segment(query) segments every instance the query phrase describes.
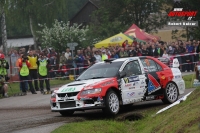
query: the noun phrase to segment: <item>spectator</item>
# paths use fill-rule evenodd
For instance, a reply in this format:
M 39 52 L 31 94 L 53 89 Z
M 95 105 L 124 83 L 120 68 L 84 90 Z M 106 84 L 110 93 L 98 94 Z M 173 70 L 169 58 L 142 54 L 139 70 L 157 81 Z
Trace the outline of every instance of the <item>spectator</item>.
M 37 69 L 38 69 L 37 63 L 38 57 L 36 54 L 34 54 L 32 50 L 30 52 L 29 50 L 29 55 L 27 56 L 30 63 L 29 71 L 29 75 L 32 80 L 34 79 L 34 86 L 36 91 L 39 91 L 38 82 L 38 77 L 37 73 L 38 73 Z
M 190 55 L 186 55 L 188 56 L 184 56 L 186 63 L 187 63 L 189 64 L 185 64 L 185 68 L 186 66 L 185 71 L 186 73 L 188 71 L 189 73 L 189 71 L 192 72 L 192 68 Z M 188 51 L 188 49 L 186 49 L 186 54 Z
M 118 54 L 116 54 L 113 50 L 111 53 L 111 56 L 109 57 L 114 58 L 116 59 L 119 58 Z
M 9 65 L 7 61 L 5 59 L 5 55 L 1 53 L 0 56 L 0 81 L 1 87 L 0 91 L 3 95 L 4 97 L 8 97 L 8 93 L 7 95 L 8 90 L 8 86 L 9 85 L 5 84 L 5 80 L 7 82 L 9 78 L 7 76 L 7 69 L 9 69 Z
M 37 94 L 34 89 L 32 84 L 31 79 L 29 75 L 29 67 L 31 66 L 28 60 L 28 56 L 27 58 L 24 54 L 22 57 L 22 62 L 19 63 L 20 71 L 20 76 L 21 76 L 20 78 L 22 81 L 21 80 L 22 84 L 22 90 L 23 94 L 22 92 L 23 95 L 27 95 L 26 89 L 25 86 L 25 82 L 23 81 L 28 80 L 28 85 L 29 83 L 30 90 L 32 93 L 33 94 Z
M 19 80 L 21 81 L 20 70 L 19 64 L 22 62 L 22 58 L 23 54 L 22 53 L 16 62 L 16 66 L 18 69 Z M 29 82 L 25 81 L 24 80 L 25 86 L 26 91 L 28 91 L 28 83 Z M 18 83 L 20 84 L 20 90 L 22 93 L 22 82 Z
M 108 57 L 106 53 L 106 52 L 105 48 L 102 52 L 102 56 L 100 57 L 102 57 L 102 61 L 106 60 L 107 58 L 108 60 Z
M 46 58 L 46 56 L 42 53 L 41 52 L 40 57 L 37 61 L 39 75 L 40 83 L 39 81 L 40 85 L 40 90 L 43 95 L 44 91 L 44 80 L 46 85 L 47 94 L 51 94 L 50 90 L 50 86 L 48 74 L 48 65 L 50 62 L 48 58 Z M 64 57 L 64 54 L 63 55 Z
M 162 57 L 165 58 L 169 59 L 169 55 L 167 53 L 166 49 L 165 49 L 163 54 Z
M 96 60 L 95 62 L 97 63 L 102 61 L 101 57 L 99 53 L 99 51 L 95 51 L 94 58 L 95 56 Z
M 137 45 L 136 46 L 136 50 L 135 48 L 137 55 L 138 56 L 142 56 L 142 51 L 139 44 Z
M 128 53 L 123 49 L 125 48 L 121 48 L 121 51 L 119 53 L 120 58 L 128 57 Z
M 60 55 L 60 59 L 59 62 L 60 60 L 60 65 L 65 65 L 66 63 L 65 51 L 64 53 L 63 51 L 61 57 Z M 69 56 L 68 57 L 69 59 Z
M 156 48 L 155 49 L 155 45 L 152 45 L 152 51 L 149 52 L 149 55 L 154 57 L 158 57 L 158 52 Z
M 84 58 L 82 54 L 81 55 L 80 50 L 77 50 L 77 54 L 75 58 L 76 64 L 79 70 L 78 75 L 81 73 L 84 66 Z
M 174 50 L 172 46 L 170 45 L 167 52 L 169 55 L 173 55 L 174 54 Z
M 148 56 L 149 55 L 149 51 L 147 50 L 146 45 L 143 45 L 142 54 L 142 56 Z
M 129 45 L 128 42 L 128 40 L 125 40 L 122 44 L 123 49 L 124 48 Z
M 68 60 L 70 55 L 71 55 L 70 49 L 68 48 L 67 48 L 64 56 L 66 56 L 64 57 Z
M 129 57 L 133 57 L 137 55 L 136 51 L 135 50 L 135 46 L 131 46 L 131 47 L 128 54 Z

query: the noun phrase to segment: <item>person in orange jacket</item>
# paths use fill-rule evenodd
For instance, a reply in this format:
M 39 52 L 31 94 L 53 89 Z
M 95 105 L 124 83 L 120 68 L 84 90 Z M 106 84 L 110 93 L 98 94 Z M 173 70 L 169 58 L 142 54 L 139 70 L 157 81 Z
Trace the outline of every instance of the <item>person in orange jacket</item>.
M 20 70 L 19 63 L 23 62 L 22 61 L 22 58 L 23 54 L 20 54 L 20 58 L 18 58 L 18 60 L 16 62 L 16 66 L 18 70 L 19 74 L 19 80 L 21 80 L 20 77 Z M 25 81 L 25 87 L 28 92 L 28 83 L 29 82 Z M 20 82 L 20 91 L 22 91 L 22 82 Z
M 21 80 L 22 84 L 22 91 L 23 95 L 26 95 L 27 94 L 25 86 L 25 81 L 28 80 L 28 85 L 29 83 L 30 90 L 32 94 L 37 94 L 34 89 L 33 86 L 29 73 L 29 67 L 31 66 L 28 60 L 27 56 L 23 55 L 22 58 L 22 62 L 19 62 L 20 72 L 20 77 L 22 81 Z

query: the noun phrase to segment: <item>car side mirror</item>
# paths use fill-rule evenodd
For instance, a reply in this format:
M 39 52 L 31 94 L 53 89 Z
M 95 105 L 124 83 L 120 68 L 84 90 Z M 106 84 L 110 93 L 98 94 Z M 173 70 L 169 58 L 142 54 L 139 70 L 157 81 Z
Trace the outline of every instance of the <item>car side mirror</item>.
M 122 78 L 126 76 L 126 72 L 123 71 L 119 73 L 120 78 Z
M 176 58 L 174 58 L 173 61 L 172 67 L 174 68 L 178 68 L 180 66 L 179 63 L 178 59 Z

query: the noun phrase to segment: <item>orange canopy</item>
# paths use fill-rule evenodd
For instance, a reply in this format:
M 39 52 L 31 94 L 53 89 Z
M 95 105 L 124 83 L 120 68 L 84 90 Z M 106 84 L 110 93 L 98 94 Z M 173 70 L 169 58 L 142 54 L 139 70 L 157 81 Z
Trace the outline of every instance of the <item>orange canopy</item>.
M 142 30 L 137 26 L 134 24 L 128 29 L 128 30 L 124 32 L 124 34 L 137 38 L 141 40 L 148 41 L 158 41 L 158 37 L 156 37 L 147 33 Z

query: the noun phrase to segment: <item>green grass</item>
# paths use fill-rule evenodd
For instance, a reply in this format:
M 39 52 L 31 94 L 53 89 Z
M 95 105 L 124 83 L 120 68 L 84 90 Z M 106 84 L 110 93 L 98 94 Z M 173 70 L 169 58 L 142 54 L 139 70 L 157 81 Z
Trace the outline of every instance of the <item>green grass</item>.
M 186 89 L 191 88 L 193 88 L 193 83 L 195 76 L 194 74 L 190 75 L 183 76 L 183 78 L 185 82 Z
M 50 80 L 50 87 L 53 88 L 58 87 L 62 85 L 66 84 L 70 82 L 72 82 L 72 81 L 64 79 L 52 79 L 54 80 Z M 8 95 L 11 96 L 14 94 L 21 92 L 20 91 L 19 83 L 10 83 L 8 84 L 9 90 L 8 91 Z M 44 82 L 44 90 L 46 90 L 45 86 L 46 86 Z M 39 86 L 39 81 L 38 84 Z M 34 86 L 34 83 L 33 84 Z
M 132 128 L 131 130 L 130 125 L 129 127 L 130 122 L 120 122 L 112 120 L 94 120 L 90 121 L 80 122 L 73 123 L 69 123 L 64 125 L 52 132 L 53 133 L 100 133 L 104 132 L 109 133 L 124 133 L 131 132 Z
M 86 133 L 191 133 L 196 133 L 200 132 L 200 126 L 199 128 L 200 120 L 200 108 L 199 110 L 200 104 L 200 89 L 196 89 L 187 99 L 187 100 L 178 105 L 175 106 L 157 115 L 154 114 L 160 109 L 159 107 L 151 109 L 146 110 L 142 112 L 141 112 L 144 116 L 144 118 L 140 120 L 136 121 L 125 121 L 105 120 L 96 120 L 79 122 L 69 123 L 66 124 L 53 131 L 52 133 Z

